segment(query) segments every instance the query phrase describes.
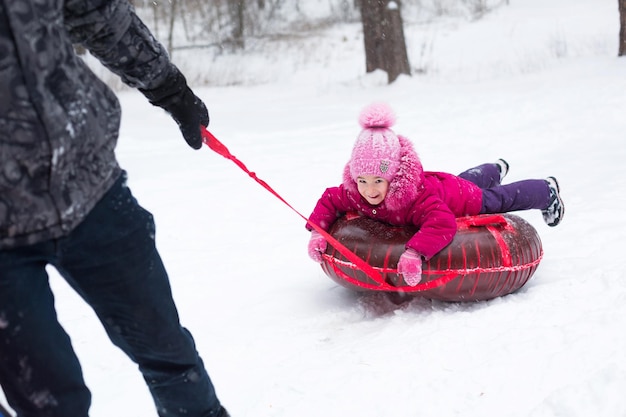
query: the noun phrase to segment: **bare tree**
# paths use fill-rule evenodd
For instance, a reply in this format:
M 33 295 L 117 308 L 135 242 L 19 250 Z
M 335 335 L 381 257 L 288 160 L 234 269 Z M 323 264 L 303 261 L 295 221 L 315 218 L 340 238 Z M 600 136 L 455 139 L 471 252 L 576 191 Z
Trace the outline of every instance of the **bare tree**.
M 235 47 L 239 49 L 243 49 L 245 44 L 244 45 L 245 11 L 245 4 L 244 0 L 229 0 L 228 3 L 229 11 L 231 16 L 231 20 L 233 25 L 232 33 L 233 43 Z
M 626 55 L 626 0 L 618 0 L 618 4 L 620 17 L 620 21 L 619 44 L 619 49 L 618 56 L 622 56 Z
M 411 75 L 404 35 L 399 0 L 359 0 L 363 30 L 366 61 L 366 72 L 372 72 L 380 68 L 388 73 L 388 82 L 392 83 L 401 74 Z
M 167 48 L 171 55 L 173 53 L 174 41 L 173 43 L 174 31 L 174 26 L 178 12 L 178 0 L 170 0 L 169 28 L 169 32 L 167 40 Z

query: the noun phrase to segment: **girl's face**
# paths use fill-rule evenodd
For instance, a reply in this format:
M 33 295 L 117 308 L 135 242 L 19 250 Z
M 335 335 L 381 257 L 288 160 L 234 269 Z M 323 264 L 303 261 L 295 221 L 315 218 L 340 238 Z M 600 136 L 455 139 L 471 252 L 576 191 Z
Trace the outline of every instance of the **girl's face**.
M 374 205 L 378 205 L 384 201 L 389 187 L 389 182 L 384 178 L 373 175 L 361 175 L 356 180 L 359 192 L 362 197 L 366 199 L 369 204 Z

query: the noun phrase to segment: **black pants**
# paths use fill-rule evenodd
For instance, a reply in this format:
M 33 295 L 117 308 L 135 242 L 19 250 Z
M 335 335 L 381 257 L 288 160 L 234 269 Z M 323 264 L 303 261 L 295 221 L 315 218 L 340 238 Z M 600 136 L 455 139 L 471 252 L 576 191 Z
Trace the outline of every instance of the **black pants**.
M 72 347 L 70 339 L 57 320 L 53 297 L 45 268 L 50 263 L 95 311 L 112 342 L 125 352 L 138 366 L 152 394 L 160 416 L 208 417 L 219 414 L 220 404 L 211 381 L 197 352 L 191 334 L 180 325 L 178 313 L 172 297 L 169 280 L 154 243 L 154 222 L 151 214 L 138 205 L 121 177 L 82 223 L 68 237 L 10 250 L 0 251 L 0 383 L 10 404 L 21 417 L 87 417 L 91 395 L 84 382 L 80 365 Z

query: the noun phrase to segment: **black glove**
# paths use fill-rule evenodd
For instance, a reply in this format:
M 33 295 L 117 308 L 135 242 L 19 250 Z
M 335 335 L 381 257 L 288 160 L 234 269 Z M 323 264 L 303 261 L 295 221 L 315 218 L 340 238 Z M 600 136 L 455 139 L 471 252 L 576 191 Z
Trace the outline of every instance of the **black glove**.
M 208 126 L 209 122 L 209 117 L 207 109 L 205 105 L 192 91 L 188 86 L 185 78 L 175 66 L 171 73 L 163 84 L 159 87 L 149 90 L 139 89 L 153 105 L 160 107 L 167 111 L 177 123 L 187 143 L 194 149 L 200 149 L 202 145 L 202 138 L 199 125 Z

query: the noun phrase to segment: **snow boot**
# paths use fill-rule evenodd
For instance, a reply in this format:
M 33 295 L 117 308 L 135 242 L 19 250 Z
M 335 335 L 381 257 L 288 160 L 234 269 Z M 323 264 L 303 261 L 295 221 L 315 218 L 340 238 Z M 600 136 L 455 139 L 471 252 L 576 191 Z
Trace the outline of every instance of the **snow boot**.
M 551 176 L 545 179 L 550 189 L 550 200 L 547 208 L 542 211 L 543 218 L 547 225 L 553 227 L 558 225 L 561 221 L 564 215 L 564 211 L 565 211 L 563 202 L 560 196 L 560 189 L 557 181 L 555 177 Z
M 504 178 L 507 174 L 509 170 L 509 165 L 507 161 L 501 158 L 495 162 L 499 170 L 500 174 L 500 184 Z

